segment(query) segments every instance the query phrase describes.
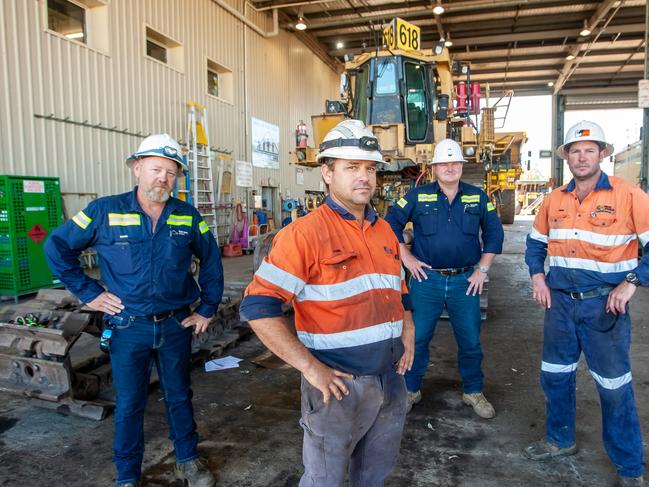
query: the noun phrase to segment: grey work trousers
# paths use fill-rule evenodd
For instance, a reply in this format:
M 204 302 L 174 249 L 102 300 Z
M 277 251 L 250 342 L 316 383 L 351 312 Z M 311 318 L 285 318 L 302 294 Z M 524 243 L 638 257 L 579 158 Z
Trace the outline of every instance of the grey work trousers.
M 303 459 L 305 470 L 300 482 L 299 487 L 333 487 L 342 486 L 348 473 L 350 486 L 361 487 L 381 487 L 397 460 L 405 420 L 406 392 L 404 378 L 391 370 L 381 375 L 369 376 L 356 376 L 352 379 L 343 379 L 350 390 L 339 402 L 334 396 L 324 405 L 322 393 L 302 377 L 301 394 L 301 425 L 304 430 Z

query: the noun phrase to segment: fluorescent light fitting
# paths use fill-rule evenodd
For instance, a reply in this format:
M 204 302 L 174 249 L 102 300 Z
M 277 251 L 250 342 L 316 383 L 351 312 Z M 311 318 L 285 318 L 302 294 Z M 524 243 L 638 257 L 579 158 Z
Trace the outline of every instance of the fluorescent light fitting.
M 552 87 L 554 86 L 554 82 L 550 81 L 547 83 L 548 87 Z
M 584 22 L 583 28 L 580 32 L 579 35 L 583 37 L 589 36 L 591 34 L 591 30 L 588 27 L 587 22 L 585 19 Z
M 570 53 L 570 54 L 567 55 L 565 59 L 569 61 L 575 59 L 575 55 L 574 55 Z
M 440 15 L 444 13 L 445 9 L 444 8 L 441 4 L 441 0 L 437 0 L 437 4 L 436 5 L 433 9 L 433 13 L 436 15 Z
M 73 39 L 77 39 L 85 37 L 83 32 L 73 32 L 75 33 L 70 33 L 65 35 L 66 38 Z
M 450 33 L 449 33 L 445 41 L 444 42 L 445 47 L 451 47 L 453 44 Z
M 344 47 L 344 43 L 340 41 L 338 43 L 337 41 L 336 48 L 339 49 L 343 49 Z

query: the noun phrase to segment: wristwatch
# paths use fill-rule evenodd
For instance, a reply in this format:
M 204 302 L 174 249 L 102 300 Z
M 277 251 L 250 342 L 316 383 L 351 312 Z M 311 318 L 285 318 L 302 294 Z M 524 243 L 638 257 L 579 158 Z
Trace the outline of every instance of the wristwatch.
M 489 267 L 485 266 L 480 266 L 479 269 L 480 272 L 483 273 L 488 273 L 489 269 Z
M 640 280 L 635 272 L 628 272 L 625 277 L 625 281 L 637 286 L 641 286 Z

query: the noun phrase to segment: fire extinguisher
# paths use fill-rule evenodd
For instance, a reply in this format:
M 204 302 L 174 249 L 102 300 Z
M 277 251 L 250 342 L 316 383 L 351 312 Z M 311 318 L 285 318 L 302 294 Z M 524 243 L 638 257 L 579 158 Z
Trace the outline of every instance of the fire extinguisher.
M 466 114 L 467 110 L 467 92 L 466 83 L 462 81 L 457 83 L 456 97 L 457 103 L 456 110 L 458 114 Z
M 308 144 L 308 138 L 307 129 L 306 125 L 303 120 L 300 120 L 299 124 L 298 124 L 295 132 L 296 136 L 296 147 L 301 148 L 306 148 Z
M 476 114 L 480 113 L 481 86 L 479 82 L 473 82 L 471 85 L 471 110 L 472 114 Z

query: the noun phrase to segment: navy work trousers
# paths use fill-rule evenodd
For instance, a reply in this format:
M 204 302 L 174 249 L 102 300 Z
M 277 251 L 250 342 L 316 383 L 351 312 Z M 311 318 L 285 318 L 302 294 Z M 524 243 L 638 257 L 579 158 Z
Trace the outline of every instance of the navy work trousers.
M 633 390 L 629 356 L 631 324 L 629 314 L 606 313 L 607 296 L 574 301 L 568 294 L 553 290 L 551 306 L 545 313 L 543 354 L 541 370 L 541 382 L 546 398 L 546 433 L 548 442 L 563 448 L 575 444 L 575 427 L 576 405 L 575 380 L 577 367 L 582 350 L 600 396 L 603 427 L 603 441 L 608 454 L 621 476 L 634 477 L 643 474 L 643 445 Z

